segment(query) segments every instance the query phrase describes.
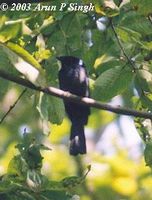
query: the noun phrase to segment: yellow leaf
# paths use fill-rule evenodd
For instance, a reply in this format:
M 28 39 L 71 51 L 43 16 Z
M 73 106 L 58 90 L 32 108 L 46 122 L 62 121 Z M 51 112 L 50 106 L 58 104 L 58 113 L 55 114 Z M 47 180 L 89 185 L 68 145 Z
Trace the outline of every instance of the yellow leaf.
M 104 11 L 104 9 L 102 5 L 101 7 L 98 3 L 97 5 L 96 3 L 95 8 L 96 13 L 103 15 L 106 15 Z

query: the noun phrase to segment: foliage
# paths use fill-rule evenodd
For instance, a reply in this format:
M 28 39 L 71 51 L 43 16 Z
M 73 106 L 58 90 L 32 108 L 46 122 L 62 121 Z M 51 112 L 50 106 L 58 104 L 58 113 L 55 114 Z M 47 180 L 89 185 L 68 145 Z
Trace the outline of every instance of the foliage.
M 45 87 L 50 85 L 58 88 L 58 77 L 59 65 L 54 56 L 67 55 L 77 56 L 83 59 L 89 75 L 91 95 L 94 99 L 101 101 L 108 102 L 113 98 L 120 95 L 125 107 L 148 112 L 152 112 L 152 96 L 151 92 L 152 76 L 152 21 L 151 10 L 152 4 L 151 0 L 142 1 L 138 0 L 94 0 L 94 10 L 87 12 L 79 11 L 73 12 L 68 10 L 69 3 L 77 3 L 77 5 L 88 5 L 93 2 L 86 0 L 66 0 L 66 6 L 63 11 L 59 11 L 62 2 L 59 0 L 54 0 L 49 2 L 41 3 L 41 5 L 50 6 L 56 6 L 56 11 L 32 11 L 38 4 L 31 4 L 31 9 L 27 11 L 11 11 L 11 7 L 6 11 L 0 11 L 0 69 L 17 76 L 21 76 L 35 84 Z M 28 89 L 27 91 L 4 121 L 0 125 L 0 156 L 7 157 L 7 162 L 4 163 L 5 158 L 0 159 L 6 171 L 8 160 L 11 160 L 8 168 L 7 175 L 2 176 L 0 191 L 3 199 L 9 199 L 11 194 L 11 199 L 29 199 L 40 198 L 38 191 L 39 189 L 41 194 L 41 199 L 50 199 L 52 195 L 54 199 L 72 198 L 66 194 L 67 188 L 62 190 L 67 181 L 63 177 L 77 172 L 79 167 L 74 160 L 71 160 L 63 147 L 69 130 L 69 123 L 65 116 L 64 106 L 62 100 L 55 97 L 51 97 Z M 138 181 L 138 185 L 134 182 L 134 177 L 130 176 L 115 177 L 113 182 L 113 175 L 107 176 L 105 183 L 98 179 L 91 182 L 96 186 L 97 200 L 102 194 L 104 199 L 136 199 L 152 198 L 148 188 L 141 198 L 140 196 L 142 181 Z M 54 175 L 47 171 L 45 173 L 56 178 L 60 178 L 60 172 L 63 176 L 62 181 L 51 181 L 41 174 L 42 162 L 42 157 L 40 153 L 42 146 L 31 140 L 20 143 L 22 130 L 25 126 L 32 130 L 32 136 L 38 140 L 43 141 L 47 140 L 45 135 L 49 135 L 49 139 L 53 144 L 53 150 L 52 157 L 46 156 L 50 163 L 53 162 L 58 164 L 50 168 L 54 168 Z M 23 87 L 0 78 L 0 104 L 1 108 L 0 117 L 1 119 L 18 97 Z M 146 146 L 144 153 L 146 165 L 152 167 L 152 145 L 151 120 L 135 118 L 134 123 L 139 134 Z M 92 110 L 88 125 L 94 132 L 98 132 L 101 127 L 105 128 L 106 125 L 119 117 L 102 111 Z M 20 154 L 12 158 L 11 153 L 7 156 L 6 150 L 10 148 L 16 142 Z M 132 191 L 128 191 L 125 187 L 121 190 L 118 186 L 123 185 L 132 185 Z M 98 134 L 94 137 L 95 145 L 99 138 Z M 62 163 L 61 155 L 63 155 L 66 165 Z M 85 185 L 81 188 L 83 191 L 88 192 Z M 73 181 L 78 182 L 73 179 L 68 179 L 71 185 Z M 81 197 L 87 200 L 95 197 Z M 114 165 L 106 160 L 110 167 Z M 57 190 L 51 187 L 57 185 Z M 120 161 L 118 158 L 117 167 Z M 98 162 L 102 162 L 100 157 Z M 139 177 L 140 180 L 145 178 Z M 80 180 L 83 176 L 77 179 Z
M 33 139 L 32 139 L 30 134 L 24 133 L 24 137 L 22 143 L 15 145 L 19 152 L 19 154 L 13 157 L 10 162 L 8 166 L 7 174 L 2 176 L 0 182 L 0 198 L 7 199 L 27 199 L 31 200 L 42 199 L 48 200 L 51 199 L 60 200 L 58 199 L 71 200 L 72 196 L 68 191 L 72 188 L 82 183 L 90 170 L 90 165 L 88 168 L 88 172 L 84 176 L 80 177 L 75 176 L 67 177 L 60 181 L 56 181 L 50 180 L 45 176 L 41 174 L 42 162 L 43 158 L 41 155 L 40 150 L 50 150 L 49 148 L 41 144 L 39 144 Z

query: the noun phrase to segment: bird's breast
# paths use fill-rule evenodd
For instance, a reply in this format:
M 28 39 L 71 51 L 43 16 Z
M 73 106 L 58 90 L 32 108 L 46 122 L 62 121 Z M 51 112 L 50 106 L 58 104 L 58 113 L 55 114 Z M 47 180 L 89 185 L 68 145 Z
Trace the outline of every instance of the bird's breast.
M 78 68 L 72 69 L 67 72 L 67 78 L 71 79 L 71 81 L 77 83 L 78 82 L 80 84 L 86 81 L 86 73 L 84 68 L 80 67 Z
M 77 95 L 81 96 L 85 96 L 88 94 L 86 94 L 88 89 L 87 88 L 87 80 L 85 68 L 81 67 L 77 67 L 75 68 L 71 68 L 64 70 L 66 69 L 61 69 L 59 78 L 60 80 L 61 89 L 65 90 Z

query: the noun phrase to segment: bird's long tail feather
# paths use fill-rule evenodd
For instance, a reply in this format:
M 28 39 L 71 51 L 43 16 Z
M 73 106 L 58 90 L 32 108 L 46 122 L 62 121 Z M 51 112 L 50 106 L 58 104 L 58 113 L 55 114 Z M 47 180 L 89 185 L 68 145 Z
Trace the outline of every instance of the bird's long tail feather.
M 75 156 L 79 154 L 85 154 L 86 152 L 86 143 L 84 131 L 84 125 L 79 123 L 72 123 L 71 129 L 70 142 L 70 154 Z

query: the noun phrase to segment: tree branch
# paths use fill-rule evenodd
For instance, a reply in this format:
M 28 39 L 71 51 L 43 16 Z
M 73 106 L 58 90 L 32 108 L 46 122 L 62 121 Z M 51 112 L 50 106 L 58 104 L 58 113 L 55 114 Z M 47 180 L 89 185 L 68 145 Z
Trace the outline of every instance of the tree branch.
M 24 89 L 21 93 L 16 100 L 13 105 L 11 105 L 9 109 L 0 120 L 0 124 L 2 124 L 2 123 L 9 114 L 19 101 L 24 94 L 27 90 L 28 89 Z
M 40 91 L 46 94 L 58 97 L 63 99 L 69 101 L 79 104 L 88 105 L 86 106 L 93 107 L 99 109 L 106 110 L 117 114 L 121 114 L 131 116 L 143 118 L 148 119 L 152 119 L 152 113 L 147 112 L 143 112 L 135 110 L 124 108 L 119 107 L 121 106 L 113 106 L 106 104 L 100 102 L 90 98 L 84 97 L 80 97 L 72 94 L 53 87 L 48 87 L 44 88 L 35 85 L 29 81 L 19 77 L 13 75 L 9 73 L 2 70 L 0 70 L 0 77 L 6 80 L 14 82 L 22 86 L 29 88 L 33 90 Z

